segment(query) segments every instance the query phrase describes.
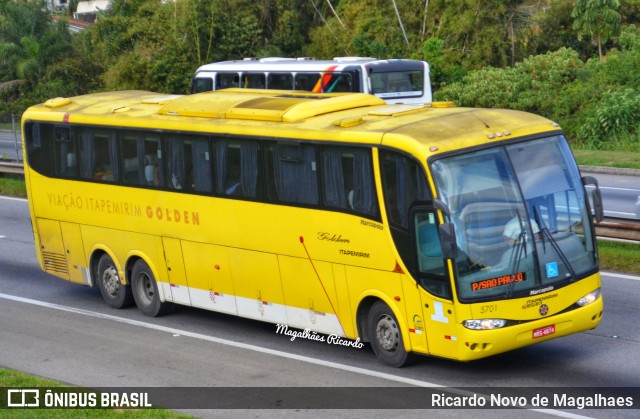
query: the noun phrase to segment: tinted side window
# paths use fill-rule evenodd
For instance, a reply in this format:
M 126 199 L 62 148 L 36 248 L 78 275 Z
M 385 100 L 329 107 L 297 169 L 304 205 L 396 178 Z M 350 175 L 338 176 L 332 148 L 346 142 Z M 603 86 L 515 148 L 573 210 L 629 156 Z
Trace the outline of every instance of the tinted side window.
M 323 188 L 323 201 L 326 206 L 364 214 L 371 216 L 378 216 L 378 209 L 372 167 L 370 150 L 347 147 L 321 147 L 321 153 Z
M 323 85 L 322 92 L 329 93 L 346 92 L 350 92 L 354 91 L 353 86 L 352 78 L 351 74 L 345 73 L 331 73 L 333 74 L 323 76 Z
M 240 198 L 259 199 L 263 196 L 262 189 L 260 159 L 260 146 L 258 142 L 254 141 L 232 141 L 220 140 L 215 142 L 215 148 L 216 154 L 215 165 L 216 193 L 220 195 Z
M 80 156 L 81 178 L 110 182 L 118 182 L 120 173 L 119 171 L 116 135 L 114 130 L 91 128 L 78 128 L 81 151 Z
M 321 73 L 299 73 L 295 75 L 295 90 L 301 90 L 317 92 L 321 91 Z
M 266 77 L 264 73 L 244 73 L 242 80 L 242 85 L 241 87 L 245 88 L 249 88 L 262 89 L 266 88 Z
M 282 202 L 315 205 L 319 203 L 316 149 L 314 145 L 294 143 L 269 143 L 266 147 L 266 161 L 268 185 L 268 196 L 270 200 Z
M 31 167 L 38 172 L 47 176 L 72 177 L 77 177 L 78 171 L 76 144 L 72 137 L 72 133 L 69 127 L 50 124 L 33 123 L 26 126 L 25 134 L 26 138 L 27 160 Z
M 391 224 L 394 224 L 408 230 L 409 226 L 408 216 L 410 206 L 417 201 L 425 201 L 430 199 L 430 196 L 425 176 L 419 165 L 414 161 L 403 155 L 389 151 L 381 150 L 380 155 L 382 180 L 388 219 Z
M 197 93 L 209 91 L 213 90 L 213 79 L 209 77 L 205 78 L 193 78 L 191 86 L 191 93 Z
M 240 87 L 240 78 L 238 73 L 234 72 L 232 73 L 217 73 L 216 80 L 215 89 L 218 90 L 227 88 Z
M 48 124 L 30 123 L 25 126 L 25 135 L 27 158 L 29 165 L 36 171 L 41 174 L 48 176 L 55 176 L 55 169 L 53 156 L 55 155 L 56 144 L 55 140 L 54 127 L 52 124 Z
M 212 191 L 211 168 L 212 161 L 207 138 L 185 135 L 174 134 L 167 137 L 167 184 L 170 189 L 204 193 L 208 193 Z
M 130 185 L 147 186 L 162 186 L 162 157 L 159 136 L 158 134 L 143 132 L 122 132 L 120 135 L 120 152 L 122 159 L 122 177 L 123 183 Z
M 290 73 L 271 73 L 268 78 L 268 88 L 270 89 L 293 90 L 293 75 Z

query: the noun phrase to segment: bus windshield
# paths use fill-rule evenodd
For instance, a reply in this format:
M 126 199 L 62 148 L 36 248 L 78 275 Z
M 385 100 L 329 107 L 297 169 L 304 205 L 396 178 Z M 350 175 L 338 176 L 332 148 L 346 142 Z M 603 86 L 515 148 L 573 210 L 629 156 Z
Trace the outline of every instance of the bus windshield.
M 454 225 L 459 251 L 455 261 L 457 293 L 460 301 L 518 297 L 549 291 L 570 281 L 578 280 L 597 269 L 597 256 L 587 203 L 577 167 L 573 162 L 569 148 L 563 136 L 554 137 L 487 149 L 440 159 L 432 164 L 435 182 L 440 195 L 451 211 L 451 221 Z
M 371 93 L 383 99 L 387 99 L 401 97 L 409 97 L 422 96 L 424 88 L 424 72 L 417 70 L 413 71 L 374 72 L 370 74 L 371 88 Z

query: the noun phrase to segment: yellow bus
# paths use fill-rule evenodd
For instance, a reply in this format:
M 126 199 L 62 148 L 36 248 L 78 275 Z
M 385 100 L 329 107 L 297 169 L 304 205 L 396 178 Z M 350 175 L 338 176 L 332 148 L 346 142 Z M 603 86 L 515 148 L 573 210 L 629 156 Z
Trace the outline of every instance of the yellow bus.
M 180 304 L 277 324 L 276 332 L 288 331 L 322 340 L 337 339 L 357 347 L 368 341 L 381 362 L 400 367 L 419 354 L 469 361 L 597 327 L 603 311 L 592 211 L 601 218 L 601 201 L 596 187 L 592 207 L 583 186 L 595 179 L 581 176 L 559 125 L 538 116 L 517 111 L 459 108 L 450 103 L 428 103 L 423 106 L 391 105 L 374 96 L 360 93 L 324 94 L 245 89 L 229 89 L 184 96 L 137 91 L 123 91 L 53 99 L 28 109 L 23 116 L 25 174 L 37 254 L 43 271 L 76 283 L 99 287 L 106 304 L 117 309 L 135 303 L 145 315 L 157 316 Z

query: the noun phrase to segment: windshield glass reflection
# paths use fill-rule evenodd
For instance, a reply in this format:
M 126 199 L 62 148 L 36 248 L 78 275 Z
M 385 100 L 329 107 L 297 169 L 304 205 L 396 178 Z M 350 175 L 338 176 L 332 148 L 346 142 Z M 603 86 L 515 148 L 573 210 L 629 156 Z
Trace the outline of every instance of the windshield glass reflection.
M 573 281 L 596 268 L 597 263 L 588 211 L 580 176 L 564 137 L 558 136 L 551 138 L 526 142 L 440 159 L 431 164 L 440 197 L 451 209 L 451 222 L 455 224 L 459 253 L 455 264 L 457 271 L 456 280 L 457 292 L 460 299 L 478 299 L 490 297 L 509 297 L 541 287 L 550 286 L 566 280 Z

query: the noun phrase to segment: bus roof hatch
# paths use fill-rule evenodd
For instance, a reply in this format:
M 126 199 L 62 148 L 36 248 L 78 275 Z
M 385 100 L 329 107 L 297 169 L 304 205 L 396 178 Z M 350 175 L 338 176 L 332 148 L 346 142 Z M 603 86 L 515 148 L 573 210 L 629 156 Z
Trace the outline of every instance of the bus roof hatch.
M 260 120 L 293 122 L 328 113 L 361 107 L 385 105 L 383 100 L 374 96 L 360 93 L 330 94 L 320 94 L 286 91 L 239 89 L 226 89 L 222 90 L 190 95 L 181 97 L 167 103 L 160 109 L 159 114 L 197 117 Z

